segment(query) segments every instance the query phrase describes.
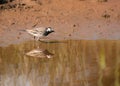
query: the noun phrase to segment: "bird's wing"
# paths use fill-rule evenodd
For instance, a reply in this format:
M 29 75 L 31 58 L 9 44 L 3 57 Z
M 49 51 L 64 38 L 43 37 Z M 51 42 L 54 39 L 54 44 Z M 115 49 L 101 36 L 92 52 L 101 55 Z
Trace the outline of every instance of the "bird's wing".
M 28 33 L 33 34 L 42 34 L 44 32 L 41 30 L 34 29 L 32 30 L 26 30 Z
M 44 33 L 45 29 L 44 27 L 38 27 L 40 28 L 35 28 L 27 30 L 26 30 L 28 33 L 32 35 L 37 36 L 39 35 L 40 36 Z
M 26 30 L 28 33 L 32 34 L 36 34 L 39 33 L 35 30 Z

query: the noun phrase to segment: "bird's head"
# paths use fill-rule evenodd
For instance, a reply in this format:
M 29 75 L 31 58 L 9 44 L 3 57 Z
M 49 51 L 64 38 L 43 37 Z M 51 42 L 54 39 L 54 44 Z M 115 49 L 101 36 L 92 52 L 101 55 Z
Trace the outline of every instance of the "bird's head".
M 51 33 L 56 31 L 52 30 L 54 29 L 50 27 L 47 27 L 45 30 L 44 36 L 45 35 L 46 36 Z
M 50 32 L 54 32 L 53 28 L 49 27 L 48 28 L 47 26 L 46 31 L 52 33 Z

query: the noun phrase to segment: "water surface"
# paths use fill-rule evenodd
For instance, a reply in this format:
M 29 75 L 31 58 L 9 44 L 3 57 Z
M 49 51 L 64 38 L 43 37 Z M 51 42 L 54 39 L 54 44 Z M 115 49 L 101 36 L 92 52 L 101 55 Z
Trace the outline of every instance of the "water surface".
M 14 45 L 10 45 L 6 47 L 0 47 L 0 86 L 120 86 L 120 41 L 114 41 L 100 40 L 96 41 L 76 40 L 70 40 L 59 43 L 41 43 L 43 42 L 36 43 L 33 41 L 29 41 L 19 44 Z M 41 52 L 38 57 L 36 56 L 31 56 L 25 55 L 28 53 L 37 49 L 41 50 Z M 46 56 L 48 53 L 52 56 L 49 58 Z M 47 53 L 46 53 L 43 51 L 47 51 Z M 40 56 L 42 55 L 43 57 Z

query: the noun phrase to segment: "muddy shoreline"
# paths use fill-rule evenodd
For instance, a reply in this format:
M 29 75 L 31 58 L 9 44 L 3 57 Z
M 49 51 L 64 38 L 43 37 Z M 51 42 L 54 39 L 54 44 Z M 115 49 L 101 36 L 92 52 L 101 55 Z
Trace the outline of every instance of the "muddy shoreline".
M 54 28 L 55 29 L 55 33 L 51 34 L 47 37 L 48 39 L 61 40 L 71 40 L 69 39 L 78 40 L 119 40 L 120 38 L 120 10 L 119 12 L 120 4 L 119 6 L 120 2 L 119 0 L 108 0 L 108 2 L 103 3 L 90 1 L 86 0 L 80 1 L 82 0 L 68 0 L 64 1 L 56 0 L 49 0 L 51 1 L 45 0 L 47 1 L 43 1 L 42 4 L 33 2 L 24 2 L 25 6 L 18 7 L 9 9 L 1 10 L 0 11 L 0 45 L 6 44 L 10 44 L 17 43 L 28 40 L 33 40 L 33 37 L 24 32 L 19 31 L 25 29 L 29 29 L 37 27 L 46 26 L 44 27 L 50 26 Z M 11 2 L 11 4 L 12 4 L 16 2 Z

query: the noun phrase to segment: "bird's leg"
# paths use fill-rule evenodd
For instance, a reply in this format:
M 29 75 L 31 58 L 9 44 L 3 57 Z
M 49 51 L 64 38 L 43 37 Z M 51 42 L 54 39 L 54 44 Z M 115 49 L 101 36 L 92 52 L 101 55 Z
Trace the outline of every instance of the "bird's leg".
M 34 38 L 35 40 L 35 35 Z
M 37 49 L 39 49 L 39 45 L 38 40 L 39 42 L 39 37 L 36 38 L 36 43 Z
M 37 49 L 39 49 L 39 44 L 37 40 Z
M 41 40 L 39 39 L 41 38 L 37 37 L 37 41 Z

